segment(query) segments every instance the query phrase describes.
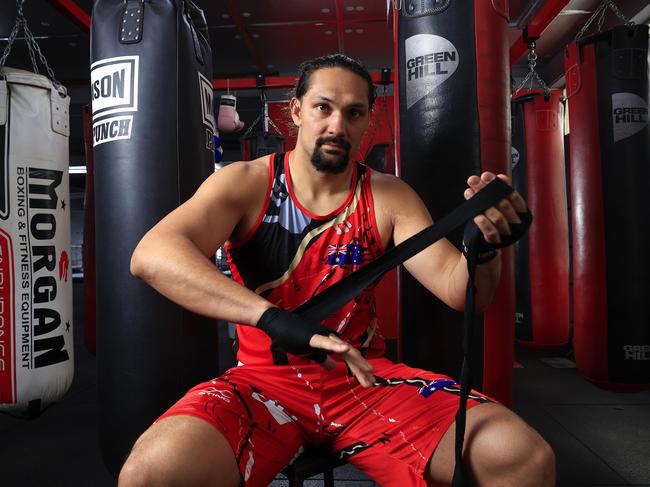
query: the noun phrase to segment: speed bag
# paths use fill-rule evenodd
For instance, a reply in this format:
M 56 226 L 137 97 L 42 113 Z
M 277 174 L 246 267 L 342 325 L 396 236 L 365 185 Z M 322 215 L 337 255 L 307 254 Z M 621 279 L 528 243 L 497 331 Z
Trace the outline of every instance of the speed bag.
M 516 297 L 515 330 L 517 339 L 527 346 L 544 348 L 565 346 L 569 341 L 570 330 L 569 277 L 569 246 L 564 151 L 564 104 L 561 90 L 552 90 L 547 94 L 542 90 L 522 90 L 512 97 L 512 167 L 513 187 L 524 197 L 534 216 L 534 221 L 527 234 L 515 244 L 515 279 Z
M 650 206 L 647 202 L 647 182 L 650 177 L 650 128 L 648 124 L 649 78 L 648 69 L 648 25 L 623 26 L 580 40 L 568 46 L 565 58 L 565 74 L 570 120 L 570 176 L 573 272 L 574 346 L 577 367 L 585 378 L 602 387 L 621 390 L 638 390 L 650 387 L 650 308 L 647 303 L 650 292 L 650 261 L 647 257 L 650 246 Z
M 0 151 L 2 155 L 2 177 L 0 210 L 0 411 L 32 416 L 63 396 L 71 385 L 74 370 L 70 211 L 69 180 L 69 98 L 62 87 L 55 88 L 48 78 L 31 72 L 4 67 L 0 77 Z

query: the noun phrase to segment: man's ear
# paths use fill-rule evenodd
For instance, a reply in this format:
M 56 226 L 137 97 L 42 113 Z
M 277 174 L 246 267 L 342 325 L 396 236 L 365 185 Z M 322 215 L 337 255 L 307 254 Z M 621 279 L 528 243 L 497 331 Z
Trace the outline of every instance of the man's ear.
M 301 117 L 300 113 L 301 103 L 295 96 L 290 101 L 290 110 L 292 119 L 295 125 L 299 127 L 301 122 Z

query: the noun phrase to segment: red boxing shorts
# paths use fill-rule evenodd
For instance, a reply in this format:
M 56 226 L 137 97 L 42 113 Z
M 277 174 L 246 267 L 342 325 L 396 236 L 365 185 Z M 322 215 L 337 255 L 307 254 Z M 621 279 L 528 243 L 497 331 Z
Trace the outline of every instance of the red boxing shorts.
M 201 418 L 213 425 L 225 435 L 233 450 L 246 486 L 266 487 L 281 470 L 299 456 L 307 442 L 326 446 L 338 457 L 351 463 L 383 486 L 425 486 L 424 469 L 443 435 L 454 420 L 459 401 L 460 386 L 446 377 L 379 358 L 368 360 L 374 367 L 377 385 L 368 389 L 361 387 L 342 361 L 333 371 L 326 371 L 317 365 L 285 366 L 241 366 L 230 369 L 219 378 L 197 385 L 157 420 L 173 415 L 186 414 Z M 468 409 L 491 399 L 473 392 L 468 401 Z

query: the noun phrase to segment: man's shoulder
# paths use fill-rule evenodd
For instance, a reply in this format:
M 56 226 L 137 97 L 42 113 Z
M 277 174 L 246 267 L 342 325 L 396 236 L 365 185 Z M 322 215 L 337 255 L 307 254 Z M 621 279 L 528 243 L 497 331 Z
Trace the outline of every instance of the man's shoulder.
M 269 162 L 269 156 L 265 156 L 251 161 L 239 161 L 230 163 L 219 169 L 208 178 L 197 193 L 211 199 L 227 200 L 233 202 L 239 202 L 243 203 L 252 200 L 258 193 L 263 193 L 268 184 L 270 167 Z
M 233 162 L 217 170 L 212 176 L 216 186 L 227 186 L 225 188 L 239 193 L 247 188 L 256 191 L 267 186 L 269 180 L 270 170 L 269 156 L 264 156 L 254 160 Z
M 373 196 L 377 196 L 389 198 L 399 198 L 412 193 L 413 189 L 408 184 L 398 177 L 392 174 L 384 173 L 377 171 L 372 172 L 371 180 Z

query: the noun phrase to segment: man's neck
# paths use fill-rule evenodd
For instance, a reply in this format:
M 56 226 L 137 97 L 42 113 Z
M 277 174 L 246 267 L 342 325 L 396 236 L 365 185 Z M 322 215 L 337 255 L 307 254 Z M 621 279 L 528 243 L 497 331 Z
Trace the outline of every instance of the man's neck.
M 294 194 L 303 206 L 317 214 L 325 214 L 333 211 L 344 202 L 349 193 L 352 176 L 354 172 L 354 163 L 351 161 L 343 172 L 335 174 L 319 171 L 311 164 L 309 153 L 297 146 L 289 155 L 289 162 L 291 182 Z

